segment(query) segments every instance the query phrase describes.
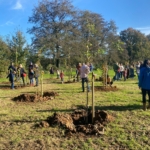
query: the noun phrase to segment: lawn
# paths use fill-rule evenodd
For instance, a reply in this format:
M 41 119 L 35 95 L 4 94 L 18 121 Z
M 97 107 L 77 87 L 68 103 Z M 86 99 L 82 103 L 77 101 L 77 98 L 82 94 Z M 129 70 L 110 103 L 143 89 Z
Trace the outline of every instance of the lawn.
M 29 87 L 19 88 L 14 90 L 2 88 L 4 85 L 4 81 L 7 81 L 7 79 L 2 79 L 0 89 L 0 149 L 5 150 L 65 150 L 63 149 L 72 150 L 93 150 L 108 149 L 112 150 L 133 149 L 141 150 L 145 149 L 150 149 L 150 110 L 144 111 L 141 109 L 142 105 L 141 101 L 142 97 L 140 89 L 138 87 L 138 82 L 137 77 L 130 79 L 126 81 L 121 80 L 119 81 L 115 81 L 113 85 L 117 87 L 119 91 L 105 92 L 99 91 L 95 91 L 95 106 L 96 110 L 103 110 L 114 117 L 114 120 L 105 126 L 104 134 L 96 136 L 81 136 L 74 135 L 66 138 L 64 128 L 57 127 L 39 128 L 35 128 L 35 125 L 44 120 L 55 112 L 64 113 L 70 113 L 81 106 L 85 106 L 87 97 L 86 93 L 81 92 L 81 82 L 66 84 L 61 84 L 60 80 L 56 79 L 55 75 L 44 74 L 44 78 L 43 91 L 56 91 L 59 95 L 54 99 L 42 102 L 31 103 L 16 102 L 11 100 L 12 98 L 21 94 L 26 93 L 31 94 L 41 90 L 41 85 L 38 87 Z M 92 104 L 92 92 L 89 92 L 89 106 L 93 105 Z M 102 85 L 102 82 L 94 82 L 95 86 Z M 109 73 L 112 78 L 113 72 L 111 70 Z M 65 77 L 65 81 L 67 81 L 69 77 Z M 14 84 L 20 84 L 19 82 Z M 94 72 L 97 74 L 99 72 Z

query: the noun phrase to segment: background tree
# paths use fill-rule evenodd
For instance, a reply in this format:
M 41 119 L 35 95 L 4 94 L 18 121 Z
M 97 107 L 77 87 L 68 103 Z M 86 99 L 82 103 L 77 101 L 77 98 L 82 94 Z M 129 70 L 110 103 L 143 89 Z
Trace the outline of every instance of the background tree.
M 64 35 L 66 34 L 66 30 L 68 32 L 72 32 L 72 25 L 74 22 L 74 17 L 73 17 L 75 14 L 76 13 L 73 6 L 69 0 L 53 0 L 47 1 L 49 0 L 45 0 L 39 2 L 38 6 L 33 9 L 33 13 L 31 17 L 29 17 L 29 22 L 34 24 L 34 25 L 30 30 L 29 28 L 28 32 L 34 35 L 33 38 L 33 43 L 34 45 L 39 47 L 40 46 L 42 47 L 44 44 L 45 48 L 44 50 L 51 52 L 50 55 L 51 53 L 50 57 L 53 57 L 54 60 L 56 60 L 57 67 L 59 67 L 59 60 L 62 55 L 63 55 L 64 47 L 66 43 L 64 41 Z
M 132 61 L 143 60 L 145 58 L 149 57 L 149 52 L 148 54 L 149 48 L 149 42 L 147 37 L 139 31 L 132 28 L 129 28 L 125 30 L 120 32 L 120 39 L 125 43 L 125 47 L 128 52 L 129 59 L 129 63 L 134 62 Z
M 18 66 L 20 63 L 24 65 L 26 64 L 26 61 L 28 57 L 29 47 L 26 42 L 25 37 L 24 37 L 22 32 L 18 30 L 19 31 L 16 31 L 14 35 L 10 36 L 10 34 L 7 38 L 7 43 L 9 48 L 10 54 L 9 59 L 13 62 Z
M 3 72 L 7 71 L 8 67 L 10 63 L 10 62 L 9 58 L 11 54 L 10 54 L 8 45 L 7 45 L 6 41 L 4 41 L 0 36 L 0 76 L 4 75 L 3 74 Z

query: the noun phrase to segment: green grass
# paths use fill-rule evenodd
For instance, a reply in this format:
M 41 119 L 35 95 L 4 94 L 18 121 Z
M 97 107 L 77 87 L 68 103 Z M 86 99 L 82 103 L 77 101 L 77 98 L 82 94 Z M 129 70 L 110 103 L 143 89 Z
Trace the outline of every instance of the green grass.
M 144 111 L 142 109 L 142 103 L 141 101 L 142 97 L 141 92 L 138 87 L 137 81 L 137 77 L 124 81 L 123 80 L 114 82 L 114 86 L 116 86 L 120 90 L 113 92 L 107 92 L 95 91 L 95 108 L 97 109 L 104 110 L 114 117 L 114 121 L 110 122 L 105 128 L 105 134 L 100 136 L 91 137 L 89 136 L 85 137 L 81 137 L 75 136 L 69 138 L 64 136 L 64 130 L 56 127 L 42 128 L 34 128 L 34 125 L 45 119 L 50 116 L 55 112 L 65 113 L 72 112 L 73 109 L 86 105 L 86 93 L 81 93 L 81 83 L 67 84 L 60 84 L 60 79 L 56 80 L 56 75 L 50 76 L 50 74 L 44 74 L 44 79 L 45 79 L 43 87 L 45 91 L 56 91 L 59 95 L 53 100 L 44 102 L 32 103 L 16 103 L 10 99 L 14 97 L 23 93 L 36 93 L 37 88 L 33 87 L 29 87 L 13 90 L 8 89 L 4 90 L 0 88 L 0 145 L 1 149 L 13 149 L 17 150 L 22 149 L 31 149 L 37 146 L 37 149 L 42 149 L 42 145 L 46 149 L 61 150 L 65 149 L 70 150 L 88 150 L 111 149 L 135 149 L 139 150 L 144 148 L 146 149 L 150 149 L 150 144 L 149 140 L 150 136 L 150 128 L 149 124 L 150 120 L 150 110 Z M 93 105 L 92 104 L 92 94 L 90 91 L 89 96 L 89 106 Z M 95 82 L 95 86 L 102 85 L 102 82 Z M 111 77 L 114 75 L 114 71 L 108 71 Z M 38 91 L 42 90 L 39 84 Z M 65 81 L 67 81 L 69 77 L 65 77 Z M 0 80 L 1 81 L 9 81 L 6 79 Z M 97 74 L 96 70 L 94 73 Z

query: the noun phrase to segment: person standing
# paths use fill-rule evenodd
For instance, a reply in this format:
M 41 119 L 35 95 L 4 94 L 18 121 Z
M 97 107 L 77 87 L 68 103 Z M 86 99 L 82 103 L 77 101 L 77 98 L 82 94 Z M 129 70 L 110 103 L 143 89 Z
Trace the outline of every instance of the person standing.
M 11 82 L 11 89 L 14 89 L 14 79 L 16 72 L 16 68 L 14 67 L 14 63 L 11 63 L 9 67 L 8 68 L 8 76 L 6 77 L 9 77 L 9 81 Z
M 19 79 L 21 76 L 23 84 L 25 87 L 25 79 L 24 79 L 26 75 L 26 73 L 22 65 L 23 64 L 20 64 L 18 69 L 17 70 L 19 74 Z
M 90 63 L 89 68 L 90 68 L 90 72 L 94 71 L 93 70 L 93 65 L 94 64 Z
M 138 77 L 139 80 L 140 69 L 140 65 L 141 67 L 139 60 L 136 65 L 136 73 Z
M 76 67 L 76 77 L 78 82 L 79 82 L 79 78 L 80 74 L 81 63 L 78 63 Z
M 122 63 L 120 65 L 120 78 L 122 78 L 123 77 L 124 67 Z
M 123 72 L 124 81 L 126 81 L 127 75 L 127 68 L 125 68 Z
M 29 66 L 29 73 L 28 74 L 30 82 L 30 86 L 33 86 L 34 84 L 34 76 L 33 63 L 31 62 Z
M 118 62 L 117 62 L 113 65 L 113 69 L 115 73 L 114 80 L 119 80 L 119 74 L 120 70 Z
M 38 86 L 39 82 L 39 78 L 38 80 L 39 76 L 39 69 L 37 64 L 35 64 L 34 69 L 34 73 L 35 83 L 36 81 L 35 86 Z
M 54 70 L 52 66 L 50 69 L 50 74 L 54 74 Z
M 90 72 L 90 70 L 87 64 L 88 63 L 83 63 L 83 64 L 80 69 L 80 74 L 82 82 L 82 92 L 84 92 L 85 91 L 84 84 L 86 82 L 88 86 L 88 75 Z
M 63 85 L 64 79 L 64 74 L 62 70 L 61 70 L 60 74 L 60 78 Z
M 139 88 L 141 89 L 142 93 L 143 110 L 146 110 L 146 93 L 148 93 L 149 101 L 148 109 L 149 107 L 150 109 L 150 60 L 145 60 L 143 66 L 140 70 L 139 81 Z

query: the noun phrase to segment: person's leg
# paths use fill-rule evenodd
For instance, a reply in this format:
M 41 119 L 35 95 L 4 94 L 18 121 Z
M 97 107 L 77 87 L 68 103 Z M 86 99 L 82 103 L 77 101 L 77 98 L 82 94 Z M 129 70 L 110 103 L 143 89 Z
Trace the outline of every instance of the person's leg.
M 149 100 L 148 109 L 150 109 L 150 90 L 148 90 L 148 96 Z
M 82 78 L 82 90 L 84 93 L 84 86 L 85 78 Z
M 34 86 L 34 78 L 32 78 L 32 86 Z
M 146 90 L 144 89 L 142 89 L 142 98 L 143 106 L 143 110 L 146 110 Z
M 23 85 L 25 85 L 25 82 L 24 77 L 21 77 L 23 82 Z
M 14 89 L 14 76 L 15 75 L 11 74 L 12 78 L 11 83 L 11 89 Z
M 38 77 L 35 78 L 36 86 L 38 86 Z

